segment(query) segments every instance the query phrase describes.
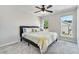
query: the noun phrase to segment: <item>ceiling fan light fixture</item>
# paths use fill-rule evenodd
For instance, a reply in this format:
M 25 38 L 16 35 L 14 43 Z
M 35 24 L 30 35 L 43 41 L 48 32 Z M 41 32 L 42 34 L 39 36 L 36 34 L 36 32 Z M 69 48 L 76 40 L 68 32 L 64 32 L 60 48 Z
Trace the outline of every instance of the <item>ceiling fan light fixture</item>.
M 42 14 L 46 14 L 48 12 L 44 11 L 39 12 Z

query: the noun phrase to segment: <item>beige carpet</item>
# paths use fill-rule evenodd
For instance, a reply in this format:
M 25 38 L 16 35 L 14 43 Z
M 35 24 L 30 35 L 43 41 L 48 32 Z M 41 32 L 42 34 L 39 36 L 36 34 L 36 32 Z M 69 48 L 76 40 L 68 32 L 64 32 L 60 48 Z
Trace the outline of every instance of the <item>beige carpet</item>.
M 39 49 L 31 45 L 29 47 L 27 43 L 23 41 L 24 42 L 18 42 L 18 43 L 7 46 L 3 47 L 0 48 L 0 54 L 40 54 L 40 53 Z M 79 47 L 78 49 L 77 44 L 72 43 L 60 40 L 59 40 L 53 44 L 49 47 L 47 52 L 45 53 L 48 54 L 78 54 L 79 52 Z

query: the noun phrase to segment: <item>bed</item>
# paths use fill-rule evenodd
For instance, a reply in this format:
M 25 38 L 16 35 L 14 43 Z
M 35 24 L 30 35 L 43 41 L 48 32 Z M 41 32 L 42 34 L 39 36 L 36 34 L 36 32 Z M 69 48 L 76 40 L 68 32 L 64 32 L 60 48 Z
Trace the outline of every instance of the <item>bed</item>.
M 57 33 L 53 32 L 40 31 L 38 26 L 20 26 L 20 39 L 21 37 L 20 41 L 25 40 L 27 43 L 28 41 L 28 47 L 30 43 L 31 44 L 36 47 L 39 48 L 41 53 L 45 53 L 50 45 L 55 42 L 56 42 L 58 37 Z M 32 30 L 30 29 L 37 29 L 39 31 L 33 32 L 35 31 L 31 32 L 30 31 Z M 28 29 L 28 30 L 27 31 L 27 29 Z M 26 31 L 25 32 L 25 30 L 26 30 Z

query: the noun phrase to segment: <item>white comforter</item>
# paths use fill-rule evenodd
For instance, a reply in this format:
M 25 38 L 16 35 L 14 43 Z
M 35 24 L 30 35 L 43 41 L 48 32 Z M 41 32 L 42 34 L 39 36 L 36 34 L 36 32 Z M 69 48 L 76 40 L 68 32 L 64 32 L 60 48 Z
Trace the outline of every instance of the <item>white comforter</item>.
M 56 40 L 58 36 L 57 37 L 57 33 L 53 32 L 47 32 L 43 31 L 45 32 L 41 31 L 43 32 L 34 32 L 26 33 L 26 32 L 22 34 L 23 37 L 28 39 L 32 41 L 38 45 L 40 49 L 41 54 L 42 53 L 45 53 L 46 52 L 48 47 L 52 42 Z M 46 41 L 46 44 L 42 49 L 41 46 L 38 42 L 38 40 L 40 36 L 44 36 Z

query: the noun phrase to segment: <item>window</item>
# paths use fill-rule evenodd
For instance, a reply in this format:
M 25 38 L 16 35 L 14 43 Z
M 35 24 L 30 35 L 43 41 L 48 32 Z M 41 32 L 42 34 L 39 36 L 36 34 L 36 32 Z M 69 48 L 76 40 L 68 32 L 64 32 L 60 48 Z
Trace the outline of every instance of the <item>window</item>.
M 46 30 L 44 31 L 48 31 L 48 18 L 45 16 L 41 17 L 40 18 L 40 27 L 41 31 Z
M 48 19 L 46 17 L 44 20 L 44 29 L 47 30 L 48 30 Z
M 48 19 L 45 19 L 44 22 L 44 28 L 47 29 L 48 27 Z
M 72 25 L 73 15 L 69 15 L 67 16 L 62 16 L 60 17 L 61 21 L 61 35 L 67 37 L 72 37 Z

